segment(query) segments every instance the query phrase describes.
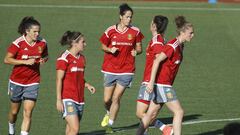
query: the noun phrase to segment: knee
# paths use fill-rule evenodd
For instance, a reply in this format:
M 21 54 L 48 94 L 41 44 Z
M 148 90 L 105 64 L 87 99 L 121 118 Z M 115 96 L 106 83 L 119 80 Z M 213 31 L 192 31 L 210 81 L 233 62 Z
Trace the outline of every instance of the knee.
M 107 98 L 104 98 L 103 102 L 105 103 L 103 104 L 108 104 L 106 105 L 111 104 L 111 99 Z
M 23 116 L 25 117 L 23 118 L 27 118 L 31 119 L 32 114 L 32 110 L 24 110 Z
M 17 115 L 19 111 L 17 110 L 10 110 L 9 114 L 10 113 L 12 115 L 16 116 Z
M 145 113 L 142 112 L 137 110 L 136 113 L 137 118 L 141 119 L 142 118 L 144 117 Z
M 184 113 L 184 110 L 182 108 L 180 108 L 178 109 L 174 112 L 175 117 L 176 116 L 183 117 Z

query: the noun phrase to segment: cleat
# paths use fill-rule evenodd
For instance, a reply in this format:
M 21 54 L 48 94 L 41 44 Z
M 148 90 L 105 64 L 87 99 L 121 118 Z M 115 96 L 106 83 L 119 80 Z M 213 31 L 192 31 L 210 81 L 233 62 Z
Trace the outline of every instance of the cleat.
M 106 114 L 103 119 L 101 123 L 102 128 L 103 127 L 106 127 L 108 124 L 109 119 L 109 115 L 107 114 Z
M 170 126 L 168 126 L 166 125 L 163 130 L 163 135 L 173 135 L 173 128 Z
M 115 132 L 113 130 L 112 127 L 108 126 L 107 126 L 105 132 L 106 134 L 110 134 Z

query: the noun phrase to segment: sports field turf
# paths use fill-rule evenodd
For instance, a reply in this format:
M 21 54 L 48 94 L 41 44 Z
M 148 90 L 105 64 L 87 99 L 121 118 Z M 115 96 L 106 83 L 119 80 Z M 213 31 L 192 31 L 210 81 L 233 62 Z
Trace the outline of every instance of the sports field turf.
M 145 37 L 143 44 L 144 51 L 142 55 L 138 56 L 136 60 L 136 65 L 137 69 L 132 88 L 128 89 L 125 93 L 122 100 L 119 116 L 114 126 L 116 135 L 134 135 L 139 122 L 135 115 L 136 98 L 141 81 L 145 62 L 145 49 L 147 44 L 151 37 L 149 28 L 152 17 L 155 15 L 161 14 L 169 17 L 170 23 L 166 35 L 167 39 L 175 38 L 175 27 L 173 20 L 176 15 L 184 15 L 188 20 L 194 24 L 195 32 L 195 36 L 192 42 L 186 44 L 184 54 L 184 60 L 181 66 L 179 73 L 175 82 L 174 87 L 185 111 L 183 130 L 183 135 L 215 135 L 222 134 L 222 128 L 228 123 L 236 121 L 240 122 L 240 64 L 239 60 L 240 56 L 240 45 L 238 41 L 240 36 L 240 4 L 225 4 L 219 3 L 215 5 L 211 5 L 207 3 L 184 3 L 176 2 L 172 3 L 152 2 L 129 2 L 129 5 L 133 7 L 134 13 L 133 24 L 140 28 Z M 100 71 L 103 58 L 103 53 L 100 49 L 100 44 L 98 40 L 101 35 L 108 26 L 118 22 L 118 6 L 123 2 L 107 1 L 101 1 L 59 0 L 41 0 L 37 1 L 27 0 L 0 0 L 0 54 L 1 62 L 0 67 L 1 85 L 0 100 L 0 135 L 6 135 L 8 130 L 7 123 L 7 115 L 9 107 L 9 99 L 7 95 L 7 85 L 12 66 L 3 64 L 3 59 L 9 44 L 19 36 L 16 31 L 20 20 L 25 16 L 34 16 L 42 25 L 41 35 L 48 41 L 50 60 L 41 69 L 42 78 L 39 98 L 35 109 L 33 115 L 32 127 L 30 133 L 32 135 L 63 135 L 65 128 L 65 121 L 61 119 L 61 115 L 56 111 L 55 106 L 56 95 L 55 92 L 55 61 L 58 55 L 67 48 L 60 46 L 58 42 L 62 34 L 67 30 L 72 30 L 81 31 L 85 36 L 87 40 L 87 47 L 84 53 L 87 59 L 86 80 L 93 84 L 97 90 L 96 95 L 91 95 L 86 91 L 85 95 L 86 99 L 86 104 L 83 119 L 81 122 L 81 135 L 87 135 L 104 134 L 103 130 L 100 126 L 100 122 L 105 113 L 102 102 L 103 92 L 102 82 L 103 78 Z M 172 114 L 164 107 L 159 116 L 165 123 L 171 123 Z M 19 135 L 22 116 L 20 112 L 17 123 L 17 132 Z M 150 135 L 156 135 L 161 133 L 156 129 L 150 129 Z

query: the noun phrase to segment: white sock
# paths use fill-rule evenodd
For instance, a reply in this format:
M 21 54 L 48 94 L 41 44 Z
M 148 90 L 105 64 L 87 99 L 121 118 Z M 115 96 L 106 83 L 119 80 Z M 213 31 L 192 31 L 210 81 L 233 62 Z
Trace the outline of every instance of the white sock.
M 21 131 L 21 135 L 28 135 L 28 132 L 24 131 Z
M 159 128 L 162 132 L 163 130 L 164 129 L 166 125 L 163 125 Z
M 109 113 L 111 112 L 107 110 L 107 115 L 111 114 Z
M 15 123 L 10 123 L 9 121 L 9 134 L 14 134 L 15 128 Z
M 110 119 L 109 120 L 108 125 L 111 126 L 113 125 L 114 121 Z
M 162 132 L 165 127 L 165 124 L 161 122 L 161 121 L 157 119 L 154 124 L 155 127 L 160 129 Z

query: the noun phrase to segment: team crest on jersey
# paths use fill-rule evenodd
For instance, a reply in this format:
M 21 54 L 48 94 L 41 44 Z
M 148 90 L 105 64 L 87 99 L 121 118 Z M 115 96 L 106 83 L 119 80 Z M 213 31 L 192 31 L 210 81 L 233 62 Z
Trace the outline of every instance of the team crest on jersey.
M 128 34 L 128 40 L 132 40 L 133 38 L 134 37 L 130 34 Z
M 42 53 L 43 50 L 42 47 L 39 46 L 38 48 L 38 52 L 41 53 Z

